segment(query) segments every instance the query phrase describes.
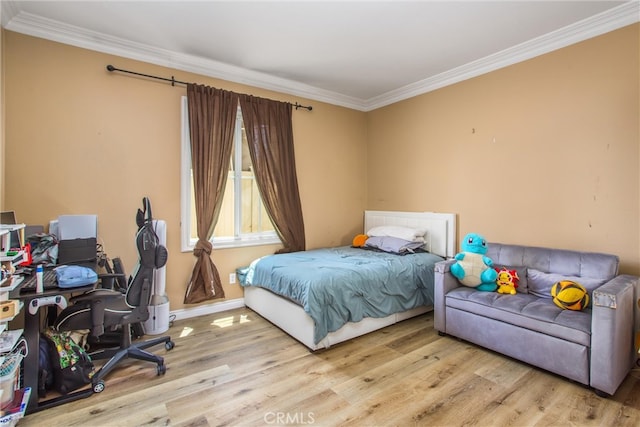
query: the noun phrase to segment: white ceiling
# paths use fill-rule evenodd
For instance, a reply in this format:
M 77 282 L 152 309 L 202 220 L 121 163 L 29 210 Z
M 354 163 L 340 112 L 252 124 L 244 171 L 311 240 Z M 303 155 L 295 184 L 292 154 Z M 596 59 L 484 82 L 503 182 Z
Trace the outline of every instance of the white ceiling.
M 2 1 L 2 25 L 9 30 L 183 70 L 367 111 L 530 58 L 639 21 L 640 13 L 639 1 L 365 1 Z

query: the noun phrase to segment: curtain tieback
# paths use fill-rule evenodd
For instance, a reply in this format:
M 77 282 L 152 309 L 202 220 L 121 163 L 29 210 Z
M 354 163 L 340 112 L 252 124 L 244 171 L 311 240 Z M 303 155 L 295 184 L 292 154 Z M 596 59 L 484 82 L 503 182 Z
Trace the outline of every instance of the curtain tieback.
M 194 249 L 193 253 L 195 257 L 200 257 L 203 251 L 210 255 L 212 251 L 212 243 L 207 240 L 205 240 L 199 239 L 194 248 Z

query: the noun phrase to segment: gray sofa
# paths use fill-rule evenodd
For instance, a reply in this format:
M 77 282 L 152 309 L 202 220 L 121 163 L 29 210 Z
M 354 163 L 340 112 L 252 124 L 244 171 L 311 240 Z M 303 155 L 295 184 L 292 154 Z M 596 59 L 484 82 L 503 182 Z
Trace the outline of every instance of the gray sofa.
M 613 395 L 636 361 L 634 350 L 634 327 L 638 322 L 634 309 L 638 295 L 639 277 L 628 275 L 618 275 L 618 257 L 613 255 L 494 243 L 489 243 L 488 255 L 496 266 L 504 266 L 518 271 L 520 281 L 516 295 L 483 292 L 461 285 L 449 270 L 455 259 L 437 263 L 435 271 L 435 327 L 441 335 L 449 334 L 592 387 L 599 396 Z M 588 288 L 591 299 L 589 307 L 582 311 L 562 310 L 554 304 L 550 294 L 551 285 L 561 279 L 573 279 Z

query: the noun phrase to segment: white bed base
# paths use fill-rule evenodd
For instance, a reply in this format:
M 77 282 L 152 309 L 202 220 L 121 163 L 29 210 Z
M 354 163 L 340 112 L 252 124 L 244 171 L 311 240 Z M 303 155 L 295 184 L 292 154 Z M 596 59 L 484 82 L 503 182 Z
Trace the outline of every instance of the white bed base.
M 423 306 L 381 318 L 366 318 L 358 322 L 349 322 L 335 332 L 331 332 L 319 343 L 314 343 L 314 322 L 302 307 L 265 289 L 251 286 L 244 288 L 244 301 L 245 305 L 283 330 L 306 346 L 311 350 L 318 350 L 351 339 L 432 310 L 433 306 Z M 398 225 L 416 228 L 427 228 L 427 233 L 425 246 L 431 252 L 447 258 L 452 258 L 456 252 L 456 214 L 423 212 L 365 211 L 364 232 L 375 226 L 384 225 Z

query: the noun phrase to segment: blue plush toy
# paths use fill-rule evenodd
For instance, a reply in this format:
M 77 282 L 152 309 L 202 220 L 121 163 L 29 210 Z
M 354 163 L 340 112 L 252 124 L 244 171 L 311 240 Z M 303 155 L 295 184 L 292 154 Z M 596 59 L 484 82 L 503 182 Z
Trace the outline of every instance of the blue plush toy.
M 480 291 L 494 292 L 497 288 L 496 280 L 497 278 L 497 272 L 492 268 L 493 262 L 489 257 L 485 256 L 488 248 L 487 243 L 483 236 L 475 233 L 470 233 L 465 236 L 461 246 L 463 251 L 455 255 L 457 262 L 450 266 L 450 271 L 464 286 L 473 287 Z

